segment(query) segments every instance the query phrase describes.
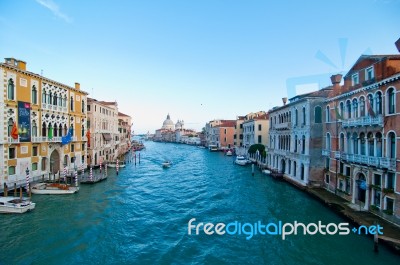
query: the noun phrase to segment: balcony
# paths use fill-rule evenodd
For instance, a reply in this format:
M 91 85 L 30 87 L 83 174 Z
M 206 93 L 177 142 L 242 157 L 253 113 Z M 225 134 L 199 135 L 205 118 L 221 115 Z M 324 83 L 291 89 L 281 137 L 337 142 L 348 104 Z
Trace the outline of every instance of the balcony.
M 383 157 L 376 157 L 363 155 L 353 154 L 341 153 L 341 158 L 342 160 L 358 164 L 362 164 L 379 168 L 383 168 L 391 170 L 396 170 L 396 159 L 394 159 Z
M 54 137 L 51 139 L 47 138 L 49 137 L 43 136 L 33 136 L 32 138 L 31 136 L 31 141 L 35 143 L 48 142 L 61 142 L 61 137 Z
M 19 135 L 17 139 L 11 138 L 13 137 L 8 137 L 8 143 L 12 144 L 13 143 L 20 143 Z
M 365 126 L 369 126 L 376 125 L 382 127 L 383 127 L 383 116 L 379 116 L 375 117 L 362 117 L 353 119 L 345 120 L 342 121 L 342 126 L 345 127 L 350 127 Z
M 290 129 L 291 127 L 291 122 L 285 122 L 283 123 L 275 124 L 274 127 L 274 129 L 280 130 L 285 129 Z

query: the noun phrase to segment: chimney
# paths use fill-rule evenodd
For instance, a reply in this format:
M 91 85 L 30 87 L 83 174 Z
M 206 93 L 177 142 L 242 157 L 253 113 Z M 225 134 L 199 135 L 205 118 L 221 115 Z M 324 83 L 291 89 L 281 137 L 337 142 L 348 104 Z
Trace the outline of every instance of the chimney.
M 23 71 L 26 71 L 26 62 L 21 60 L 19 60 L 12 58 L 5 58 L 5 63 L 12 66 L 16 67 Z
M 397 49 L 400 53 L 400 37 L 395 43 Z
M 76 82 L 75 83 L 75 89 L 80 90 L 80 83 Z
M 341 74 L 331 75 L 331 80 L 333 87 L 334 94 L 337 95 L 340 93 L 341 88 L 340 83 L 342 79 L 342 75 Z
M 285 98 L 282 98 L 283 105 L 286 105 L 287 101 L 287 97 L 283 97 Z

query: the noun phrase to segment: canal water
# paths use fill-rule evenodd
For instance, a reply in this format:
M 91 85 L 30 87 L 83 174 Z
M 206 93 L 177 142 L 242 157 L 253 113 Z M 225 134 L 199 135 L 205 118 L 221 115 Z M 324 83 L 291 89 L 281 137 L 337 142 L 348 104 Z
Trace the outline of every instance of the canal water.
M 323 205 L 287 183 L 277 181 L 256 171 L 255 177 L 251 175 L 251 167 L 241 167 L 233 164 L 233 158 L 225 156 L 221 153 L 211 153 L 204 149 L 183 145 L 146 142 L 146 150 L 141 152 L 141 164 L 129 163 L 116 177 L 115 170 L 109 170 L 109 177 L 106 181 L 92 185 L 82 186 L 78 194 L 62 196 L 33 195 L 33 200 L 37 203 L 35 211 L 21 215 L 0 215 L 0 264 L 281 264 L 400 264 L 400 258 L 381 245 L 379 254 L 373 253 L 373 242 L 370 237 L 355 235 L 291 235 L 284 240 L 278 235 L 255 235 L 247 241 L 245 234 L 227 235 L 206 235 L 203 231 L 198 235 L 188 234 L 188 220 L 195 218 L 194 226 L 200 222 L 225 223 L 237 222 L 244 223 L 294 222 L 311 223 L 340 223 L 345 221 Z M 174 163 L 169 169 L 162 169 L 161 164 L 167 158 Z

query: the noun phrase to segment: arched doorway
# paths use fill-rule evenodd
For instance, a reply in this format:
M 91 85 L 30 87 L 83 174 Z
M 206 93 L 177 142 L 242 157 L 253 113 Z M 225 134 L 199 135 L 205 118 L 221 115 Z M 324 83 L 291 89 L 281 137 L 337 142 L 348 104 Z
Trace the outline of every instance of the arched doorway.
M 364 174 L 363 173 L 359 173 L 357 182 L 358 186 L 358 200 L 365 203 L 366 193 L 366 188 L 367 184 L 366 183 L 366 178 Z
M 55 174 L 59 172 L 60 168 L 60 156 L 58 151 L 57 150 L 53 150 L 50 157 L 50 172 L 51 174 Z
M 284 159 L 282 159 L 281 162 L 281 172 L 284 173 L 286 172 L 285 166 L 286 168 L 286 163 Z

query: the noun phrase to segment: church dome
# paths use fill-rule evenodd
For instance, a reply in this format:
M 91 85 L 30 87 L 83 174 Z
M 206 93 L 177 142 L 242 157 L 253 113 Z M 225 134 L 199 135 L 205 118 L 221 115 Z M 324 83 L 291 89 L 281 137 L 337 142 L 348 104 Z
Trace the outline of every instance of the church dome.
M 166 119 L 163 123 L 162 129 L 165 129 L 174 130 L 174 122 L 170 119 L 170 115 L 168 114 Z

